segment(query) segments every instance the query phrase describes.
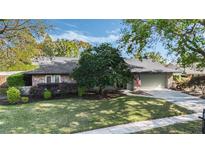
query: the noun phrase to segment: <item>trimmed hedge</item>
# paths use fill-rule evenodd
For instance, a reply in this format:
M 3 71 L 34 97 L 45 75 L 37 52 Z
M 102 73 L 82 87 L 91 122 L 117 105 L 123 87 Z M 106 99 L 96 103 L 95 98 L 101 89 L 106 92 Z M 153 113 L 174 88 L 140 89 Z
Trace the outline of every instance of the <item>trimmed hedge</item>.
M 50 91 L 46 89 L 43 94 L 44 99 L 49 99 L 53 96 L 52 95 L 51 91 Z
M 43 84 L 39 84 L 36 86 L 31 87 L 30 92 L 30 96 L 34 98 L 43 98 L 44 91 L 47 89 L 48 90 L 51 92 L 53 97 L 60 96 L 65 96 L 65 95 L 77 93 L 77 84 L 75 83 L 52 83 L 46 84 L 48 83 L 41 83 Z
M 21 97 L 21 101 L 24 103 L 28 103 L 29 101 L 29 97 Z
M 25 84 L 24 79 L 24 75 L 20 73 L 12 75 L 7 78 L 7 83 L 9 87 L 18 87 L 26 85 Z
M 20 101 L 21 97 L 20 90 L 14 87 L 10 87 L 7 92 L 7 96 L 8 102 L 14 104 L 12 103 L 16 103 Z

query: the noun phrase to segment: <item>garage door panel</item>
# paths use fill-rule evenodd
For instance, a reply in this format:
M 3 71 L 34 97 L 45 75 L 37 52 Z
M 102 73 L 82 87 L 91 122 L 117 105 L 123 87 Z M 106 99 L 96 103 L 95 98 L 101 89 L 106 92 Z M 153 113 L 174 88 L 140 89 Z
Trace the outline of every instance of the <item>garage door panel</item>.
M 141 88 L 144 89 L 161 89 L 166 87 L 166 75 L 164 74 L 142 74 L 140 75 L 141 81 Z

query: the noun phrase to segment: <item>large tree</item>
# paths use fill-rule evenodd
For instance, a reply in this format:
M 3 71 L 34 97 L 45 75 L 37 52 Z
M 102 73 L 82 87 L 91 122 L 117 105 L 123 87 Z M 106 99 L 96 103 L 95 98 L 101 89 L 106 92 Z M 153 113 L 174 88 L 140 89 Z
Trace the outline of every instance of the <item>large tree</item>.
M 180 57 L 182 65 L 183 64 L 189 65 L 196 62 L 199 67 L 205 66 L 205 20 L 195 19 L 191 20 L 185 19 L 174 19 L 170 20 L 160 19 L 144 20 L 142 19 L 138 20 L 131 19 L 127 20 L 123 20 L 126 26 L 123 32 L 123 35 L 121 41 L 123 45 L 127 50 L 128 52 L 141 53 L 146 49 L 155 45 L 157 41 L 161 41 L 166 48 L 171 52 L 175 53 Z
M 31 65 L 31 59 L 35 57 L 40 55 L 40 49 L 36 40 L 43 36 L 45 32 L 48 27 L 43 21 L 39 20 L 25 20 L 15 19 L 9 20 L 5 19 L 1 19 L 0 22 L 0 69 L 3 70 L 10 70 L 12 67 L 26 65 Z
M 88 88 L 99 87 L 99 92 L 101 93 L 103 88 L 108 85 L 120 84 L 124 84 L 131 80 L 131 76 L 127 65 L 122 58 L 118 49 L 114 48 L 109 44 L 105 43 L 82 52 L 79 62 L 79 67 L 74 71 L 73 75 L 75 80 L 78 82 L 79 86 Z

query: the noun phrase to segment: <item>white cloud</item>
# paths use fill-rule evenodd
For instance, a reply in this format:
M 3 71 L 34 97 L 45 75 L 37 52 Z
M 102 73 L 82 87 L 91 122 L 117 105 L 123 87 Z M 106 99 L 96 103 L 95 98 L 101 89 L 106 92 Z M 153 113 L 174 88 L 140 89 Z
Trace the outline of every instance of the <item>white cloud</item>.
M 58 39 L 78 40 L 79 40 L 91 43 L 100 43 L 107 42 L 111 43 L 116 41 L 118 40 L 120 36 L 115 34 L 110 34 L 106 36 L 94 36 L 86 35 L 80 32 L 76 31 L 65 31 L 67 32 L 57 35 L 59 34 L 53 35 L 50 36 L 55 40 Z
M 65 25 L 70 27 L 77 28 L 77 26 L 73 24 L 65 23 Z
M 118 29 L 110 30 L 106 31 L 107 34 L 119 34 L 120 32 L 120 28 L 116 28 Z

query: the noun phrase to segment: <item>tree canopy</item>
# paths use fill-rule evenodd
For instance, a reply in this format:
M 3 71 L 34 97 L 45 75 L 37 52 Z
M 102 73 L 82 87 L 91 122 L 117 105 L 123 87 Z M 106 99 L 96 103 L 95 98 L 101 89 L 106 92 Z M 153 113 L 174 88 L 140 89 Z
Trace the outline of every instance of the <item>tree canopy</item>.
M 80 52 L 91 47 L 91 45 L 89 43 L 81 41 L 75 40 L 71 40 L 59 39 L 55 41 L 53 41 L 51 37 L 48 35 L 47 34 L 44 40 L 41 45 L 42 45 L 42 52 L 43 52 L 45 56 L 57 56 L 74 57 L 78 57 L 80 54 Z
M 140 60 L 144 58 L 147 58 L 152 60 L 156 62 L 158 62 L 162 64 L 166 64 L 167 63 L 167 59 L 165 59 L 159 52 L 155 52 L 154 51 L 150 52 L 146 52 L 142 54 L 137 53 L 136 55 L 135 53 L 135 58 Z
M 81 53 L 81 56 L 79 62 L 79 67 L 74 71 L 73 75 L 74 79 L 78 82 L 79 86 L 90 88 L 97 87 L 99 87 L 100 91 L 107 85 L 122 84 L 126 83 L 131 80 L 131 76 L 127 65 L 122 58 L 118 49 L 112 47 L 110 44 L 105 43 L 98 46 L 96 46 L 85 51 Z
M 46 30 L 47 26 L 43 21 L 39 20 L 22 20 L 14 19 L 10 20 L 2 19 L 0 21 L 0 70 L 6 71 L 7 70 L 17 70 L 15 69 L 21 70 L 33 68 L 31 60 L 35 57 L 40 55 L 41 51 L 39 46 L 36 40 L 44 35 Z
M 161 41 L 163 44 L 169 51 L 174 53 L 179 56 L 180 60 L 182 64 L 189 65 L 195 63 L 200 67 L 204 67 L 205 65 L 205 20 L 195 19 L 191 20 L 187 19 L 174 19 L 170 20 L 160 19 L 152 19 L 148 20 L 136 19 L 138 20 L 132 19 L 127 20 L 123 20 L 126 26 L 123 32 L 123 35 L 121 39 L 122 45 L 126 48 L 128 52 L 139 53 L 143 53 L 146 49 L 155 45 L 157 41 Z

